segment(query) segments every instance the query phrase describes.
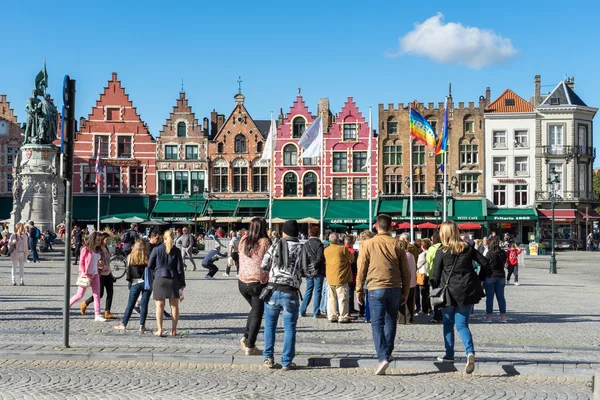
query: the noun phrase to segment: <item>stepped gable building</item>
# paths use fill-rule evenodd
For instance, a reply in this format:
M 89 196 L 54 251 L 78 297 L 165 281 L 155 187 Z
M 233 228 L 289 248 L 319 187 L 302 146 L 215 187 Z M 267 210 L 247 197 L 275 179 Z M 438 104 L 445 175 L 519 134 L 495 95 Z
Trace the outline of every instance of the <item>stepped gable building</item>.
M 203 124 L 200 125 L 188 103 L 185 92 L 182 91 L 160 134 L 157 140 L 157 173 L 158 195 L 166 195 L 201 194 L 208 189 L 207 147 L 208 143 L 208 119 L 204 118 Z
M 86 120 L 81 117 L 74 147 L 74 168 L 73 189 L 75 197 L 74 204 L 74 221 L 96 221 L 96 193 L 95 172 L 96 154 L 100 153 L 103 176 L 101 190 L 101 219 L 109 216 L 124 219 L 134 217 L 147 218 L 150 198 L 156 195 L 156 143 L 146 124 L 141 118 L 117 76 L 115 71 Z
M 217 199 L 229 199 L 268 198 L 268 163 L 260 160 L 270 125 L 270 120 L 254 120 L 248 112 L 244 104 L 245 97 L 240 90 L 234 97 L 236 105 L 227 119 L 213 111 L 211 115 L 211 129 L 218 131 L 210 139 L 208 145 L 209 173 L 209 186 L 210 196 Z
M 13 167 L 23 140 L 23 130 L 19 124 L 17 118 L 7 98 L 3 93 L 0 97 L 0 220 L 5 220 L 9 218 L 12 210 L 12 201 Z

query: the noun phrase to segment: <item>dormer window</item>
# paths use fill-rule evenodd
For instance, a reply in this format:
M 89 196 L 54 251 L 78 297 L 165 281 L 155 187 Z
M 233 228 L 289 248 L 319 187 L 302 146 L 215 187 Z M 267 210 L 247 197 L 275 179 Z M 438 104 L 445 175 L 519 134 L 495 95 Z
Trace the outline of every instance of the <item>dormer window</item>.
M 301 137 L 305 130 L 305 122 L 304 118 L 300 117 L 296 117 L 293 121 L 293 133 L 292 137 L 295 138 L 301 138 Z
M 181 138 L 185 138 L 186 136 L 187 126 L 185 122 L 179 122 L 177 125 L 177 137 Z
M 515 103 L 514 99 L 510 98 L 509 99 L 505 99 L 505 106 L 514 106 L 515 104 Z
M 550 104 L 553 105 L 560 105 L 560 101 L 559 98 L 551 98 L 550 100 Z

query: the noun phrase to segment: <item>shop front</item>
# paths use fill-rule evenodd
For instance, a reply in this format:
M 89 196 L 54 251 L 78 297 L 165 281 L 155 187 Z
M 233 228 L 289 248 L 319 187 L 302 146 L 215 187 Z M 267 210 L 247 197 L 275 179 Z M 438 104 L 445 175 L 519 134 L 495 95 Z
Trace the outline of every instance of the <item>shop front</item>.
M 576 220 L 577 216 L 577 211 L 572 209 L 554 209 L 555 240 L 555 249 L 570 249 L 574 250 L 583 246 L 583 242 L 579 236 L 576 228 L 577 226 Z M 540 225 L 540 242 L 549 249 L 551 248 L 552 228 L 552 209 L 538 209 L 538 214 Z
M 448 219 L 455 221 L 462 232 L 472 238 L 481 238 L 486 235 L 488 231 L 488 227 L 486 218 L 487 214 L 487 210 L 486 199 L 458 199 L 454 198 L 450 200 L 448 208 Z
M 536 209 L 532 208 L 488 208 L 487 213 L 488 228 L 490 232 L 495 232 L 501 239 L 506 232 L 510 234 L 514 241 L 520 244 L 532 242 L 536 241 L 536 226 L 538 219 Z

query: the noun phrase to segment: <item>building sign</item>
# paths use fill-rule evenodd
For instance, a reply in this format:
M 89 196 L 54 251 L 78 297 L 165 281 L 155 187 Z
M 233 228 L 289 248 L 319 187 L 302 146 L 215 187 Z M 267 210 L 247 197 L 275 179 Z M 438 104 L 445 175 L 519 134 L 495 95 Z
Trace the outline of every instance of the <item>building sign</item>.
M 501 178 L 497 180 L 500 183 L 527 183 L 526 179 L 518 178 Z
M 101 165 L 104 166 L 117 166 L 122 167 L 135 166 L 139 166 L 141 162 L 137 159 L 112 159 L 102 158 L 101 161 Z M 89 164 L 91 165 L 95 165 L 95 159 L 90 159 Z
M 343 224 L 365 224 L 369 221 L 365 218 L 366 219 L 332 219 L 328 221 L 328 223 Z
M 456 216 L 450 218 L 457 221 L 478 221 L 481 219 L 483 219 L 483 217 L 477 216 Z
M 188 221 L 188 217 L 165 217 L 164 216 L 163 221 L 168 222 L 187 221 L 186 222 Z
M 532 220 L 532 216 L 490 216 L 489 219 L 495 221 L 527 221 Z

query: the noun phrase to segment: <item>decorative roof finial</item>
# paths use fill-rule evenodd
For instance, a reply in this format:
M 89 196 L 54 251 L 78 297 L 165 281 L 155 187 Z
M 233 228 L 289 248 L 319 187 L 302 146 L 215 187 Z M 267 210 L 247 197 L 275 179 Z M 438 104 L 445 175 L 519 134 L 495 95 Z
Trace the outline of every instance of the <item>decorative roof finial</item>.
M 181 92 L 184 92 L 184 81 L 182 77 L 181 84 Z
M 301 95 L 301 89 L 299 86 L 298 91 L 298 95 Z
M 241 82 L 242 84 L 241 76 L 239 76 L 238 79 L 238 93 L 241 93 Z
M 452 88 L 451 83 L 449 83 L 449 87 L 448 96 L 450 98 L 452 98 L 452 91 L 451 93 Z

